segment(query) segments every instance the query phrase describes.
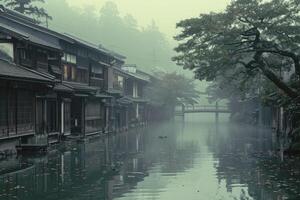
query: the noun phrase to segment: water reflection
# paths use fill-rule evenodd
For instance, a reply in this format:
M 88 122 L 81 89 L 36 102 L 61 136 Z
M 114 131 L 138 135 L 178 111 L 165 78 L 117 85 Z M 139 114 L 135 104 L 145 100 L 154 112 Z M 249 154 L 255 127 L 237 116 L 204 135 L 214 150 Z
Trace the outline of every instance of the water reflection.
M 230 124 L 227 120 L 219 119 L 217 125 L 214 116 L 204 116 L 187 116 L 184 123 L 181 118 L 165 124 L 157 124 L 144 129 L 140 129 L 104 138 L 92 139 L 83 143 L 67 142 L 43 157 L 24 157 L 11 159 L 0 162 L 0 199 L 22 199 L 26 200 L 41 199 L 84 200 L 88 199 L 123 200 L 156 199 L 167 200 L 186 199 L 190 200 L 213 199 L 300 199 L 300 160 L 296 158 L 286 158 L 282 161 L 276 152 L 277 147 L 274 138 L 269 130 L 259 129 L 255 127 Z

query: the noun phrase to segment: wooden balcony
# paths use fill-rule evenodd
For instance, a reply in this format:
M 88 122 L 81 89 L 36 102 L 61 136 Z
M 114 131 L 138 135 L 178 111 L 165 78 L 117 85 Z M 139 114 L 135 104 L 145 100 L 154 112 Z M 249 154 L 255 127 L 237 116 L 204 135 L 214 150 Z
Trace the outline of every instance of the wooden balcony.
M 48 63 L 43 62 L 39 61 L 37 61 L 36 64 L 37 69 L 40 70 L 48 72 Z
M 104 87 L 104 80 L 100 78 L 92 77 L 91 76 L 90 85 L 91 86 L 96 87 L 100 89 L 103 89 Z
M 23 66 L 28 67 L 32 67 L 32 61 L 27 59 L 20 59 L 20 64 Z
M 124 87 L 117 82 L 114 82 L 113 85 L 113 89 L 118 90 L 123 92 L 124 91 Z

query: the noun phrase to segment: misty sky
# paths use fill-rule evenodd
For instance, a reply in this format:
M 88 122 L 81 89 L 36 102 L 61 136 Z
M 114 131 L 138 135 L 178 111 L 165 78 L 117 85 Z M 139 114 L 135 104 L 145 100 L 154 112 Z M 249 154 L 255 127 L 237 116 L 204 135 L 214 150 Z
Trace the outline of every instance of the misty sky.
M 231 0 L 111 0 L 117 4 L 121 15 L 131 14 L 137 19 L 140 26 L 144 27 L 151 23 L 152 20 L 155 20 L 156 24 L 161 28 L 159 29 L 169 37 L 173 37 L 176 33 L 175 24 L 182 19 L 184 19 L 197 16 L 201 13 L 207 13 L 213 11 L 222 11 Z M 84 8 L 99 10 L 102 6 L 107 0 L 67 0 L 69 4 L 78 8 Z

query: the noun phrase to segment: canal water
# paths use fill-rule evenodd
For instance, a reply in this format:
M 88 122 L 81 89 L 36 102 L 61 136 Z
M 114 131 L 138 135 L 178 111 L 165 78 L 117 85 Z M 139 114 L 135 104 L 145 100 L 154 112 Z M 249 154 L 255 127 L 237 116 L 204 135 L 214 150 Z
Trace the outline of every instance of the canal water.
M 47 156 L 23 157 L 9 159 L 0 161 L 0 199 L 43 200 L 152 200 L 221 200 L 225 199 L 242 200 L 254 199 L 263 200 L 300 199 L 300 159 L 292 157 L 282 157 L 277 153 L 276 140 L 271 131 L 247 125 L 240 125 L 229 123 L 228 116 L 222 115 L 218 121 L 211 115 L 201 115 L 195 114 L 186 116 L 184 120 L 179 118 L 167 123 L 157 124 L 108 137 L 98 138 L 82 142 L 69 141 L 52 150 Z

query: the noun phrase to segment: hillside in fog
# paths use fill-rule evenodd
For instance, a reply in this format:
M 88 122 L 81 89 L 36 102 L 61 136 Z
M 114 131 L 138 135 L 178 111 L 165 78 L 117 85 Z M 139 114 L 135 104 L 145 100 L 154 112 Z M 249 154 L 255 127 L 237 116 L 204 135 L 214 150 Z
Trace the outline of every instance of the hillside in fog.
M 53 0 L 48 2 L 46 7 L 50 15 L 53 16 L 53 20 L 49 22 L 49 27 L 57 30 L 61 32 L 67 32 L 87 40 L 96 44 L 100 44 L 107 48 L 115 51 L 127 57 L 127 63 L 136 63 L 142 70 L 151 71 L 159 67 L 162 69 L 169 71 L 173 71 L 177 68 L 170 58 L 174 55 L 173 49 L 170 44 L 170 42 L 160 30 L 154 21 L 151 23 L 144 27 L 140 26 L 135 18 L 129 14 L 122 16 L 119 12 L 118 7 L 112 2 L 107 2 L 99 11 L 93 7 L 87 7 L 83 10 L 79 10 L 69 6 L 67 2 L 63 0 Z

